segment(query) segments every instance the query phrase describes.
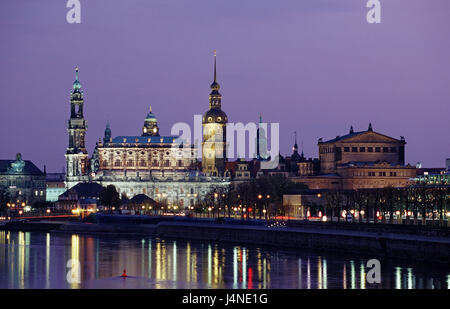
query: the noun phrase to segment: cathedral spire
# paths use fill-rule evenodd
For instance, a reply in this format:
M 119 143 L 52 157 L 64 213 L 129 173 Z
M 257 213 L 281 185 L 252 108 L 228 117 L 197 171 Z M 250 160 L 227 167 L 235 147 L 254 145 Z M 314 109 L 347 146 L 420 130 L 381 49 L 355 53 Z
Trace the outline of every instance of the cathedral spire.
M 294 131 L 294 135 L 295 139 L 293 150 L 294 152 L 298 152 L 297 136 L 297 131 Z
M 214 50 L 214 83 L 217 83 L 216 76 L 216 50 Z
M 210 104 L 210 109 L 214 108 L 215 109 L 220 109 L 221 107 L 221 95 L 219 92 L 220 86 L 218 82 L 217 81 L 217 76 L 216 55 L 216 50 L 214 50 L 214 78 L 213 82 L 210 87 L 212 91 L 211 92 L 209 96 Z

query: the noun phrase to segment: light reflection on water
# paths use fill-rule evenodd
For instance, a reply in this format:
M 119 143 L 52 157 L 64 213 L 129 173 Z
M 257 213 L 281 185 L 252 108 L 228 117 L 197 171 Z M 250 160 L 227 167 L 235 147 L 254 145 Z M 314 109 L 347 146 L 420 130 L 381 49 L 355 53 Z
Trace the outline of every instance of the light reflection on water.
M 365 257 L 330 253 L 318 253 L 252 246 L 217 243 L 167 240 L 149 237 L 113 236 L 99 236 L 0 231 L 0 288 L 174 288 L 235 288 L 262 289 L 266 288 L 299 289 L 327 289 L 331 288 L 346 289 L 387 288 L 401 289 L 430 288 L 450 288 L 450 266 L 445 264 L 419 263 L 381 259 L 381 284 L 370 284 L 366 282 L 366 263 L 369 258 Z M 67 264 L 70 259 L 79 260 L 81 264 L 81 283 L 69 282 L 65 279 L 69 270 Z M 129 277 L 125 279 L 119 277 L 125 268 Z

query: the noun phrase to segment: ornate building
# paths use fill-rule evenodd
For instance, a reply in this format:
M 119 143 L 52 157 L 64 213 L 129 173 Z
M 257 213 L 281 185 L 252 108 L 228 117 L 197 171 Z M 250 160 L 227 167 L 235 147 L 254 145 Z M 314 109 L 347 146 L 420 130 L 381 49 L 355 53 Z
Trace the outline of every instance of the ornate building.
M 416 174 L 416 168 L 410 165 L 405 165 L 405 146 L 406 142 L 404 138 L 396 139 L 373 131 L 372 125 L 370 124 L 366 131 L 355 132 L 352 126 L 348 134 L 326 141 L 319 139 L 318 144 L 319 151 L 320 171 L 318 174 L 311 176 L 304 175 L 291 178 L 297 182 L 302 182 L 309 186 L 310 189 L 348 189 L 371 188 L 378 188 L 390 186 L 397 187 L 403 187 L 411 184 Z
M 214 51 L 214 80 L 211 86 L 211 92 L 209 96 L 209 110 L 204 115 L 202 121 L 203 132 L 202 151 L 202 171 L 206 174 L 216 176 L 221 176 L 225 174 L 226 160 L 226 125 L 228 121 L 227 116 L 221 109 L 221 104 L 222 96 L 219 92 L 220 86 L 217 81 L 216 70 L 216 54 Z
M 44 202 L 46 199 L 46 183 L 45 168 L 43 172 L 38 168 L 29 160 L 23 160 L 21 154 L 17 152 L 16 160 L 0 160 L 0 190 L 6 190 L 10 206 L 16 209 L 19 207 L 30 206 L 37 202 Z
M 213 158 L 212 165 L 209 170 L 216 173 L 205 175 L 198 170 L 197 149 L 192 145 L 187 144 L 177 136 L 161 136 L 157 119 L 151 108 L 145 119 L 140 136 L 119 136 L 113 137 L 110 122 L 107 123 L 103 138 L 98 140 L 91 158 L 88 161 L 84 138 L 87 126 L 82 114 L 83 98 L 77 70 L 77 75 L 71 96 L 71 117 L 69 121 L 69 147 L 66 154 L 67 167 L 66 182 L 66 188 L 69 189 L 81 182 L 96 182 L 104 186 L 114 185 L 120 193 L 125 195 L 129 198 L 139 194 L 144 194 L 158 201 L 165 201 L 170 205 L 185 207 L 195 204 L 207 193 L 213 188 L 229 185 L 229 179 L 221 176 L 223 172 L 225 159 Z M 210 110 L 206 114 L 206 129 L 209 135 L 214 131 L 214 137 L 220 129 L 221 134 L 225 134 L 226 115 L 220 109 L 220 95 L 218 91 L 219 87 L 215 79 L 211 86 L 213 90 L 210 96 Z M 218 142 L 214 140 L 218 145 L 215 149 L 215 142 L 212 148 L 217 150 L 220 145 L 225 155 L 225 142 Z M 210 146 L 210 140 L 205 140 L 206 145 Z

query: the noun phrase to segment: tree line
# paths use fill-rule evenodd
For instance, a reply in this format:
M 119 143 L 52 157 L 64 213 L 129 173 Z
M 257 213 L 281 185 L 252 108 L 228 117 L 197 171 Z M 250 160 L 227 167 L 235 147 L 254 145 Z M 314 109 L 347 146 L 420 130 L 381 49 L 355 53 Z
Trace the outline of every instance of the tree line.
M 333 217 L 337 217 L 338 222 L 342 219 L 342 212 L 348 213 L 353 210 L 358 215 L 354 217 L 360 222 L 368 222 L 394 223 L 394 214 L 401 223 L 405 219 L 405 224 L 420 224 L 425 225 L 427 219 L 431 219 L 434 225 L 436 221 L 441 226 L 446 224 L 444 224 L 450 210 L 450 186 L 446 185 L 432 185 L 420 184 L 402 188 L 389 187 L 376 189 L 340 190 L 331 190 L 324 193 L 325 203 L 319 206 L 315 205 L 308 205 L 317 207 Z

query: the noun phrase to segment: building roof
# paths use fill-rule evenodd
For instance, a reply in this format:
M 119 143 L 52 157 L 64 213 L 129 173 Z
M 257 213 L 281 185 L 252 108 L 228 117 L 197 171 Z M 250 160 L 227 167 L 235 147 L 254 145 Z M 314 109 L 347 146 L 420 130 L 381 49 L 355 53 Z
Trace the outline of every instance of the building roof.
M 322 139 L 319 139 L 319 144 L 330 143 L 332 143 L 352 138 L 358 136 L 370 133 L 392 140 L 393 140 L 401 142 L 406 143 L 403 137 L 402 136 L 400 140 L 377 132 L 373 131 L 371 127 L 369 127 L 369 129 L 365 131 L 363 131 L 355 132 L 351 129 L 349 133 L 345 135 L 341 136 L 337 136 L 334 138 L 326 141 L 322 141 Z
M 397 166 L 404 167 L 412 167 L 408 164 L 409 165 L 401 165 L 394 162 L 381 161 L 369 162 L 355 161 L 351 161 L 341 164 L 339 164 L 338 167 L 379 167 L 388 165 L 392 167 L 399 167 Z
M 47 173 L 46 176 L 46 181 L 49 182 L 64 182 L 65 178 L 65 173 Z
M 100 193 L 104 188 L 103 186 L 97 183 L 79 183 L 68 190 L 59 196 L 64 198 L 69 197 L 70 193 L 72 192 L 76 192 L 79 198 L 81 197 L 88 198 L 99 198 L 100 194 Z
M 32 175 L 43 176 L 45 175 L 35 164 L 28 160 L 23 160 L 24 164 L 23 169 L 16 171 L 12 171 L 11 168 L 11 163 L 13 163 L 17 161 L 15 160 L 0 160 L 0 174 L 7 175 Z
M 131 144 L 172 144 L 176 142 L 178 142 L 179 137 L 177 136 L 118 136 L 114 138 L 113 138 L 111 143 L 120 144 L 126 143 Z
M 139 194 L 130 199 L 129 203 L 131 204 L 135 204 L 139 205 L 144 204 L 156 204 L 156 201 L 144 194 Z
M 329 141 L 325 141 L 322 143 L 331 143 L 346 139 L 363 134 L 364 133 L 369 132 L 367 131 L 362 131 L 358 132 L 355 132 L 347 134 L 343 136 L 337 136 L 336 138 L 328 140 Z

